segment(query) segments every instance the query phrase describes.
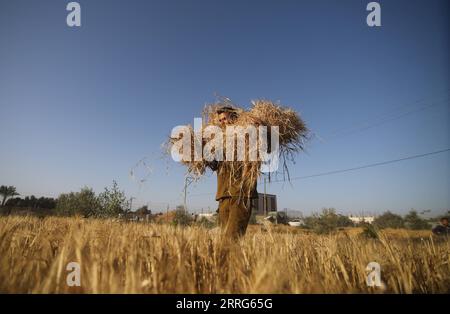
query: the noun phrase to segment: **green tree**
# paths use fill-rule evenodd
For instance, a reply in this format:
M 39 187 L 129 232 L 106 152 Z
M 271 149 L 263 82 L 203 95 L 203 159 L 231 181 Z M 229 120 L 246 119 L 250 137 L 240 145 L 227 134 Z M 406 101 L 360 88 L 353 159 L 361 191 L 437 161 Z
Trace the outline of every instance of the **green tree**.
M 127 212 L 130 204 L 126 197 L 124 192 L 120 190 L 116 181 L 113 181 L 112 188 L 105 187 L 104 192 L 100 193 L 98 197 L 99 207 L 96 213 L 96 216 L 103 217 L 117 216 L 119 214 Z
M 2 201 L 1 206 L 4 206 L 6 202 L 7 198 L 15 196 L 20 194 L 18 192 L 17 194 L 16 188 L 13 186 L 6 186 L 2 185 L 1 187 L 0 185 L 0 194 L 3 198 Z
M 363 228 L 362 236 L 366 238 L 374 239 L 378 239 L 379 237 L 378 231 L 378 227 L 375 225 L 364 222 L 360 224 Z
M 403 228 L 405 223 L 403 218 L 399 215 L 394 214 L 389 211 L 388 211 L 375 218 L 373 224 L 377 227 L 381 229 L 386 228 Z
M 10 207 L 24 207 L 40 209 L 54 209 L 56 206 L 56 200 L 52 198 L 44 197 L 37 198 L 33 195 L 29 197 L 28 196 L 23 199 L 19 197 L 13 198 L 9 198 L 6 202 L 5 206 Z
M 186 226 L 191 224 L 193 219 L 192 219 L 191 215 L 189 215 L 184 208 L 184 206 L 180 205 L 179 207 L 178 205 L 175 211 L 175 215 L 173 221 L 174 224 L 177 225 Z
M 198 225 L 208 229 L 211 229 L 217 226 L 217 223 L 215 221 L 211 221 L 208 219 L 204 217 L 202 217 L 195 223 Z
M 58 198 L 55 210 L 57 214 L 70 216 L 73 215 L 80 215 L 86 217 L 92 216 L 98 211 L 99 207 L 99 203 L 94 191 L 91 188 L 85 187 L 78 192 L 73 192 L 61 194 Z
M 405 223 L 408 228 L 414 230 L 420 230 L 429 229 L 430 227 L 429 223 L 420 217 L 415 210 L 411 210 L 405 217 Z
M 336 214 L 336 210 L 333 208 L 323 208 L 321 214 L 315 214 L 304 219 L 305 225 L 306 227 L 315 231 L 316 233 L 323 234 L 329 233 L 333 231 L 337 228 L 342 227 L 353 226 L 353 222 L 347 217 L 339 214 Z
M 147 205 L 145 205 L 141 207 L 134 212 L 139 215 L 144 215 L 151 214 L 151 210 L 149 210 Z
M 340 215 L 339 213 L 337 221 L 337 227 L 350 227 L 354 226 L 354 224 L 352 220 L 350 220 L 350 218 L 344 215 Z

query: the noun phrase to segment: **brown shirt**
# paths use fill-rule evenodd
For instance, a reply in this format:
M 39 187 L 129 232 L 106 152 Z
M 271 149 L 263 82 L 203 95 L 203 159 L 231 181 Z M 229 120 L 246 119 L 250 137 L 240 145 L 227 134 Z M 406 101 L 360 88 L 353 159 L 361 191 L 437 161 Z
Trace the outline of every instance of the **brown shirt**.
M 218 201 L 224 198 L 235 197 L 254 198 L 258 198 L 257 187 L 257 178 L 243 178 L 242 173 L 234 173 L 231 176 L 231 169 L 225 166 L 224 162 L 215 162 L 211 169 L 217 172 L 217 187 L 216 200 Z

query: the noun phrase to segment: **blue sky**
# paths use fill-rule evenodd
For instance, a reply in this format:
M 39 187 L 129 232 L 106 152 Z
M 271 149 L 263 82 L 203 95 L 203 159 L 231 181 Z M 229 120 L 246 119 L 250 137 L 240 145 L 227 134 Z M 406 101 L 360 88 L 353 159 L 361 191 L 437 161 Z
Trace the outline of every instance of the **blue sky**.
M 135 197 L 135 206 L 149 202 L 151 208 L 160 209 L 182 203 L 184 168 L 169 159 L 160 161 L 160 146 L 174 126 L 193 122 L 205 103 L 213 101 L 215 92 L 231 98 L 235 103 L 248 107 L 252 99 L 263 98 L 277 100 L 298 110 L 317 137 L 290 168 L 291 176 L 302 176 L 363 165 L 449 148 L 449 1 L 381 1 L 381 27 L 369 28 L 366 23 L 368 1 L 199 1 L 80 1 L 82 26 L 70 29 L 66 24 L 66 1 L 34 1 L 0 0 L 0 152 L 0 184 L 14 185 L 22 195 L 55 196 L 62 192 L 75 191 L 87 184 L 99 192 L 115 179 L 129 196 Z M 278 206 L 308 213 L 326 207 L 334 207 L 345 213 L 394 211 L 403 213 L 411 208 L 439 211 L 450 208 L 449 185 L 449 152 L 433 156 L 352 172 L 268 185 L 267 192 L 278 194 Z M 190 209 L 214 209 L 215 176 L 211 175 L 189 189 L 188 204 Z M 129 176 L 129 170 L 144 156 L 153 170 L 146 183 L 140 184 Z

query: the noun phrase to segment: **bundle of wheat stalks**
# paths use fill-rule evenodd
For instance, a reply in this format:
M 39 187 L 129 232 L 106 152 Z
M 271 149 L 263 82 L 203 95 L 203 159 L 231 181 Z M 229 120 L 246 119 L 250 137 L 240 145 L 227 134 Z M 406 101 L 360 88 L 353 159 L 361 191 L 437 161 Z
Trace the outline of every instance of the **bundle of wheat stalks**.
M 232 126 L 241 126 L 245 128 L 250 125 L 254 126 L 258 131 L 259 126 L 267 126 L 268 148 L 270 153 L 271 133 L 271 126 L 278 127 L 279 141 L 279 159 L 282 165 L 278 173 L 282 173 L 284 177 L 289 177 L 287 162 L 292 161 L 296 153 L 304 150 L 304 144 L 308 137 L 308 129 L 298 113 L 290 108 L 279 105 L 267 100 L 254 100 L 250 109 L 245 110 L 234 105 L 232 106 L 237 114 Z M 233 160 L 226 159 L 226 138 L 224 135 L 223 144 L 223 167 L 228 167 L 230 171 L 230 181 L 234 178 L 242 178 L 240 182 L 234 182 L 234 184 L 241 184 L 242 188 L 247 182 L 251 182 L 259 177 L 262 160 L 258 150 L 261 144 L 258 136 L 252 146 L 247 136 L 245 144 L 245 157 L 244 161 L 237 161 L 237 145 L 233 145 L 235 151 Z M 191 159 L 181 161 L 187 168 L 187 174 L 191 179 L 195 180 L 204 175 L 207 169 L 211 167 L 211 162 L 206 161 L 206 156 L 199 161 L 194 161 L 194 129 L 190 126 L 188 126 L 191 132 Z M 217 110 L 224 105 L 230 104 L 222 102 L 206 105 L 202 114 L 202 130 L 209 126 L 221 126 L 219 120 Z M 169 138 L 169 146 L 179 139 Z M 250 159 L 251 153 L 255 153 L 256 159 Z M 203 138 L 202 145 L 202 149 L 207 141 Z M 222 134 L 225 135 L 225 129 Z

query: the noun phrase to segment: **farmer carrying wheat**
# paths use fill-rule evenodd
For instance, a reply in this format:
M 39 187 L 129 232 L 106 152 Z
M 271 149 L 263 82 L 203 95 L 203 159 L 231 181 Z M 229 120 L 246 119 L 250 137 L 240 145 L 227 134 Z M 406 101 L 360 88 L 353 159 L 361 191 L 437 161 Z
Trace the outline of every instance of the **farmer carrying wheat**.
M 287 171 L 286 161 L 293 160 L 293 155 L 304 149 L 304 141 L 307 137 L 308 129 L 303 121 L 296 112 L 289 108 L 283 107 L 266 100 L 257 100 L 252 102 L 252 108 L 247 111 L 222 102 L 205 106 L 204 117 L 200 126 L 194 127 L 186 126 L 173 129 L 169 140 L 172 157 L 187 166 L 188 176 L 195 180 L 203 176 L 208 168 L 217 173 L 217 188 L 216 199 L 219 203 L 218 216 L 219 225 L 225 238 L 235 240 L 244 235 L 251 215 L 252 199 L 258 198 L 257 189 L 257 180 L 262 172 L 273 172 L 272 163 L 267 164 L 267 155 L 270 161 L 277 160 L 275 170 L 278 169 L 278 159 L 283 162 L 282 171 L 285 175 Z M 276 137 L 275 146 L 272 140 Z M 237 136 L 236 146 L 234 134 Z M 228 133 L 229 128 L 234 131 Z
M 217 173 L 217 188 L 216 199 L 219 203 L 218 213 L 219 217 L 218 221 L 225 237 L 231 239 L 235 239 L 245 234 L 252 210 L 252 199 L 258 198 L 257 187 L 257 177 L 253 177 L 247 178 L 243 177 L 244 171 L 233 171 L 222 162 L 215 161 L 210 164 L 210 168 Z M 238 117 L 237 111 L 233 108 L 228 106 L 223 106 L 216 111 L 221 127 L 225 129 L 226 127 L 234 124 Z M 246 184 L 239 184 L 247 180 Z

